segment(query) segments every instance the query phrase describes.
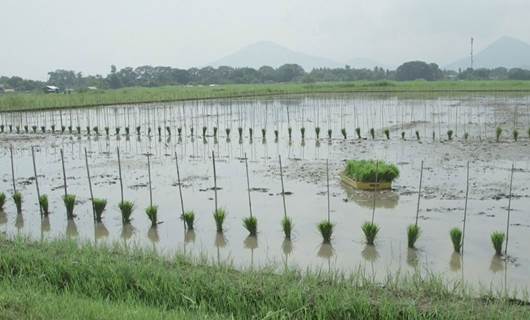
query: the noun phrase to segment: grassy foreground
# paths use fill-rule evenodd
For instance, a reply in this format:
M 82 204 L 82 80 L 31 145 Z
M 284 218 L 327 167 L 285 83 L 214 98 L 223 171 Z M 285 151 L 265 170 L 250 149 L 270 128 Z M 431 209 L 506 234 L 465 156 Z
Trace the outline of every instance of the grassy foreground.
M 335 82 L 310 84 L 298 83 L 264 84 L 223 85 L 215 86 L 170 86 L 149 88 L 139 87 L 110 90 L 100 90 L 68 94 L 20 93 L 0 95 L 0 111 L 40 110 L 73 107 L 82 107 L 136 103 L 162 102 L 203 99 L 276 95 L 288 94 L 327 93 L 360 92 L 512 92 L 530 92 L 530 81 L 438 81 L 432 82 L 422 81 L 404 82 L 382 81 L 357 81 L 355 82 Z
M 0 240 L 0 319 L 113 319 L 124 318 L 221 319 L 225 318 L 248 319 L 474 319 L 529 319 L 530 307 L 513 303 L 506 299 L 479 299 L 450 290 L 435 278 L 423 279 L 416 277 L 399 280 L 389 280 L 384 287 L 372 283 L 358 274 L 351 277 L 316 275 L 301 275 L 295 271 L 277 275 L 269 271 L 239 272 L 230 268 L 191 262 L 182 256 L 169 260 L 147 252 L 125 250 L 121 248 L 100 248 L 63 241 L 40 243 L 21 240 Z

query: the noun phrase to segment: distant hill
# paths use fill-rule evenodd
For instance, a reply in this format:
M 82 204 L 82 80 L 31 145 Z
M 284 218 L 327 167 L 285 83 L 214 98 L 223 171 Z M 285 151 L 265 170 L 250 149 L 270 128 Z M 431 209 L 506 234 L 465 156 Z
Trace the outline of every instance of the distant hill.
M 476 54 L 474 58 L 474 68 L 493 68 L 497 67 L 516 68 L 523 68 L 530 69 L 530 45 L 520 40 L 510 37 L 504 36 Z M 445 66 L 445 69 L 456 70 L 460 68 L 463 70 L 468 68 L 470 65 L 470 58 L 466 57 Z
M 289 63 L 301 65 L 307 72 L 314 68 L 323 67 L 344 67 L 344 64 L 325 58 L 294 51 L 290 49 L 272 42 L 262 41 L 247 46 L 231 54 L 209 64 L 208 65 L 215 67 L 221 66 L 246 67 L 258 68 L 264 65 L 274 67 L 278 67 L 284 64 Z

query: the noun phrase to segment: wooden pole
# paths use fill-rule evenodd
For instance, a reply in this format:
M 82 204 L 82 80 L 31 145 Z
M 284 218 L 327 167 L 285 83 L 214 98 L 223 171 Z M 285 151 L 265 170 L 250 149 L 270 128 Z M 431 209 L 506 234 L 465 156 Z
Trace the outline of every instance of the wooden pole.
M 124 192 L 123 187 L 122 170 L 121 164 L 120 151 L 118 146 L 117 148 L 117 149 L 118 167 L 119 171 L 120 187 L 121 197 L 121 203 L 125 202 L 124 201 Z
M 508 212 L 507 218 L 506 233 L 505 256 L 506 255 L 507 257 L 508 251 L 509 231 L 510 223 L 511 207 L 512 193 L 513 179 L 514 167 L 514 163 L 512 163 L 510 178 L 509 193 Z
M 424 162 L 422 159 L 421 163 L 420 174 L 419 188 L 418 190 L 417 209 L 415 221 L 415 226 L 419 225 L 418 224 L 419 213 L 420 207 L 420 203 L 422 186 L 422 182 L 423 170 Z
M 466 229 L 467 213 L 468 202 L 469 188 L 469 161 L 467 161 L 466 176 L 466 194 L 465 198 L 464 217 L 463 223 L 462 242 L 462 256 L 464 252 L 465 234 Z
M 68 192 L 67 187 L 67 183 L 65 167 L 64 158 L 64 154 L 63 149 L 60 149 L 61 159 L 63 175 L 64 191 L 64 195 L 67 196 Z
M 330 223 L 330 192 L 329 173 L 329 159 L 326 160 L 327 179 L 327 213 L 328 223 Z
M 214 180 L 214 186 L 215 204 L 215 212 L 217 212 L 218 208 L 217 188 L 216 175 L 215 157 L 214 151 L 212 151 L 213 170 Z
M 378 160 L 376 160 L 376 171 L 374 188 L 373 201 L 373 206 L 371 223 L 373 224 L 374 223 L 375 215 L 376 196 L 375 192 L 377 191 L 378 175 Z
M 91 178 L 89 168 L 87 152 L 86 148 L 84 148 L 85 158 L 86 167 L 88 180 L 89 186 L 90 195 L 91 199 L 92 207 L 93 218 L 94 222 L 96 221 L 96 217 L 94 205 L 94 199 L 92 186 L 91 182 Z
M 247 186 L 248 196 L 249 204 L 250 216 L 252 219 L 253 215 L 252 213 L 251 196 L 250 185 L 249 178 L 248 161 L 247 155 L 245 152 L 245 164 L 246 170 Z
M 177 178 L 178 182 L 179 192 L 181 207 L 181 213 L 183 217 L 185 211 L 184 206 L 182 191 L 182 188 L 180 174 L 179 166 L 178 157 L 177 153 L 175 151 L 176 166 L 177 174 Z
M 283 203 L 284 213 L 284 217 L 287 218 L 286 204 L 285 197 L 285 193 L 283 175 L 283 171 L 281 159 L 281 155 L 277 156 L 279 157 L 280 173 L 281 180 L 282 194 Z
M 11 168 L 12 178 L 13 192 L 15 193 L 17 192 L 16 187 L 15 176 L 14 169 L 13 152 L 13 147 L 14 146 L 10 145 L 10 150 Z
M 42 218 L 44 214 L 43 210 L 40 204 L 40 191 L 38 181 L 38 177 L 36 165 L 34 150 L 34 149 L 33 145 L 31 148 L 32 154 L 32 158 L 34 173 L 36 188 L 37 196 L 38 200 L 37 202 L 39 207 L 39 211 L 42 219 Z
M 147 156 L 148 168 L 149 187 L 150 205 L 151 207 L 152 205 L 152 184 L 151 177 L 150 160 L 150 156 L 151 156 L 148 152 Z

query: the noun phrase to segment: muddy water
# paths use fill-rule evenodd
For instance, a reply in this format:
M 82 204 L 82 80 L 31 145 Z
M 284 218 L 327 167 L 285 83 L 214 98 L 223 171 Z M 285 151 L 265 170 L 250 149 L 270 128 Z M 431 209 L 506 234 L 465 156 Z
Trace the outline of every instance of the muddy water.
M 14 145 L 16 186 L 24 195 L 23 215 L 17 215 L 12 201 L 8 201 L 4 213 L 0 213 L 0 230 L 11 236 L 18 234 L 47 239 L 66 236 L 99 243 L 122 242 L 126 244 L 151 247 L 164 255 L 179 251 L 246 268 L 267 266 L 350 272 L 362 268 L 368 275 L 382 281 L 388 273 L 423 271 L 441 273 L 449 280 L 464 280 L 478 287 L 524 292 L 530 287 L 529 267 L 530 227 L 528 182 L 530 178 L 530 148 L 528 134 L 528 97 L 476 96 L 406 99 L 394 96 L 340 96 L 206 102 L 193 105 L 147 105 L 127 107 L 112 107 L 73 112 L 101 126 L 122 127 L 120 136 L 107 136 L 100 128 L 100 136 L 50 133 L 51 121 L 65 120 L 70 112 L 2 115 L 6 126 L 14 119 L 47 121 L 47 133 L 0 134 L 1 189 L 10 195 L 12 191 L 9 145 Z M 398 164 L 401 173 L 392 190 L 375 194 L 375 220 L 381 227 L 375 247 L 365 246 L 360 226 L 371 218 L 374 193 L 352 190 L 342 185 L 338 177 L 345 159 L 381 159 Z M 489 235 L 493 231 L 506 229 L 509 178 L 512 160 L 515 164 L 508 259 L 495 258 Z M 451 228 L 463 226 L 466 161 L 470 161 L 470 189 L 465 244 L 465 259 L 453 253 L 448 233 Z M 315 224 L 326 218 L 325 159 L 330 159 L 331 221 L 336 224 L 331 247 L 323 245 Z M 416 250 L 407 250 L 406 227 L 415 220 L 420 161 L 425 160 L 423 191 L 420 206 L 420 225 L 423 231 Z M 135 202 L 132 227 L 123 228 L 117 204 L 121 200 L 116 147 L 121 151 L 125 198 Z M 109 199 L 102 224 L 93 225 L 84 153 L 86 147 L 95 196 Z M 185 232 L 179 217 L 181 211 L 176 178 L 175 153 L 179 156 L 185 208 L 196 212 L 195 233 Z M 278 156 L 283 156 L 287 212 L 295 224 L 293 242 L 284 242 L 280 224 L 283 213 Z M 241 221 L 249 213 L 244 160 L 245 153 L 249 159 L 252 204 L 259 231 L 258 239 L 248 238 Z M 224 235 L 217 234 L 212 214 L 214 206 L 212 151 L 216 154 L 219 205 L 228 211 Z M 49 195 L 51 215 L 43 221 L 39 218 L 30 147 L 35 146 L 41 192 Z M 64 149 L 68 192 L 77 195 L 76 219 L 68 223 L 61 197 L 64 193 L 60 153 Z M 153 230 L 143 210 L 150 204 L 146 153 L 151 153 L 153 202 L 158 205 L 161 224 Z M 123 135 L 124 125 L 135 126 L 141 121 L 143 131 L 139 138 L 132 128 L 130 137 Z M 231 128 L 230 141 L 222 128 L 217 139 L 212 136 L 213 126 Z M 505 129 L 500 143 L 495 143 L 495 129 L 499 125 Z M 172 127 L 172 136 L 163 131 L 160 138 L 155 128 L 165 125 Z M 520 129 L 520 140 L 514 143 L 511 134 L 514 124 Z M 362 127 L 363 140 L 353 137 L 356 126 Z M 341 127 L 348 128 L 348 140 L 339 137 Z M 376 128 L 376 139 L 366 138 L 370 127 Z M 382 128 L 391 128 L 391 140 L 386 140 Z M 245 128 L 243 140 L 239 141 L 237 130 L 239 126 Z M 179 140 L 175 132 L 180 125 L 186 130 Z M 449 142 L 445 131 L 453 129 L 455 137 Z M 315 126 L 321 126 L 320 140 L 315 139 Z M 254 127 L 254 139 L 250 141 L 248 127 Z M 327 139 L 327 128 L 333 129 L 333 140 Z M 293 127 L 292 141 L 287 136 L 287 127 Z M 206 140 L 202 137 L 202 125 L 208 128 Z M 306 138 L 302 142 L 300 129 L 306 127 Z M 261 127 L 267 127 L 265 142 L 261 136 Z M 274 140 L 275 128 L 280 132 L 279 141 Z M 153 130 L 150 138 L 145 135 L 148 126 Z M 416 129 L 420 132 L 421 141 L 415 139 Z M 464 141 L 463 132 L 469 132 L 469 139 Z M 190 134 L 191 126 L 195 127 L 194 138 Z M 403 130 L 407 140 L 399 139 Z M 134 111 L 138 122 L 131 120 Z

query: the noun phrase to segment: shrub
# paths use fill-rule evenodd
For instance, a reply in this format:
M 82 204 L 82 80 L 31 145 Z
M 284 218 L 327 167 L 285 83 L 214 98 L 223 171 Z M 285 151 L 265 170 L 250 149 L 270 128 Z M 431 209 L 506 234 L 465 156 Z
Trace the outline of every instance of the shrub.
M 76 196 L 72 194 L 68 194 L 63 197 L 63 199 L 66 209 L 67 213 L 67 217 L 68 219 L 72 219 L 75 217 L 74 213 L 74 209 L 76 200 Z
M 362 230 L 365 236 L 367 244 L 370 245 L 374 245 L 374 242 L 377 235 L 379 231 L 379 228 L 377 224 L 368 222 L 365 222 L 362 226 Z
M 130 223 L 133 210 L 134 210 L 134 203 L 130 201 L 123 201 L 119 203 L 119 208 L 121 212 L 122 218 L 122 222 L 124 225 Z
M 158 223 L 157 215 L 158 211 L 158 207 L 153 205 L 151 205 L 147 207 L 145 211 L 147 216 L 151 222 L 152 227 L 156 227 Z
M 377 182 L 391 182 L 399 176 L 399 169 L 395 165 L 391 164 L 387 164 L 381 160 L 377 165 L 376 162 L 372 160 L 349 160 L 346 165 L 345 174 L 349 177 L 357 181 L 364 182 L 376 182 L 376 175 L 377 177 Z
M 281 224 L 282 224 L 282 228 L 285 236 L 285 239 L 290 240 L 291 238 L 291 236 L 292 230 L 294 226 L 291 219 L 292 218 L 286 217 L 283 218 Z
M 419 237 L 421 232 L 420 228 L 419 226 L 414 224 L 415 225 L 409 225 L 407 229 L 408 246 L 409 248 L 413 248 L 415 247 L 415 243 Z
M 462 241 L 462 231 L 458 228 L 454 228 L 450 230 L 450 235 L 453 246 L 455 252 L 460 253 Z
M 388 141 L 390 138 L 390 133 L 389 129 L 385 129 L 384 132 L 385 135 Z
M 105 199 L 94 198 L 93 201 L 93 206 L 96 216 L 96 220 L 97 222 L 101 222 L 102 216 L 107 204 L 107 200 Z
M 182 218 L 184 221 L 187 229 L 190 230 L 194 230 L 194 225 L 195 215 L 193 211 L 188 211 L 183 213 Z
M 46 216 L 49 214 L 49 201 L 47 195 L 44 194 L 39 197 L 39 205 L 42 211 L 42 214 Z
M 19 192 L 15 192 L 12 197 L 15 203 L 16 207 L 17 213 L 21 213 L 22 211 L 22 206 L 23 198 L 21 193 Z
M 327 221 L 322 221 L 322 222 L 318 224 L 318 228 L 323 238 L 323 243 L 329 244 L 331 242 L 331 238 L 333 231 L 333 229 L 334 225 L 326 220 Z
M 223 224 L 226 217 L 226 212 L 224 209 L 220 208 L 216 210 L 213 215 L 216 225 L 217 232 L 223 232 Z
M 497 127 L 496 130 L 496 141 L 499 142 L 502 134 L 502 130 L 503 131 L 501 127 Z
M 245 228 L 249 233 L 250 236 L 256 236 L 257 234 L 257 219 L 254 217 L 247 217 L 243 219 L 243 224 Z
M 0 193 L 0 211 L 3 210 L 6 202 L 6 197 L 5 193 L 1 192 Z
M 502 249 L 505 238 L 505 234 L 502 232 L 500 232 L 496 231 L 491 234 L 491 239 L 493 246 L 495 250 L 496 255 L 498 255 L 498 256 L 502 255 Z

